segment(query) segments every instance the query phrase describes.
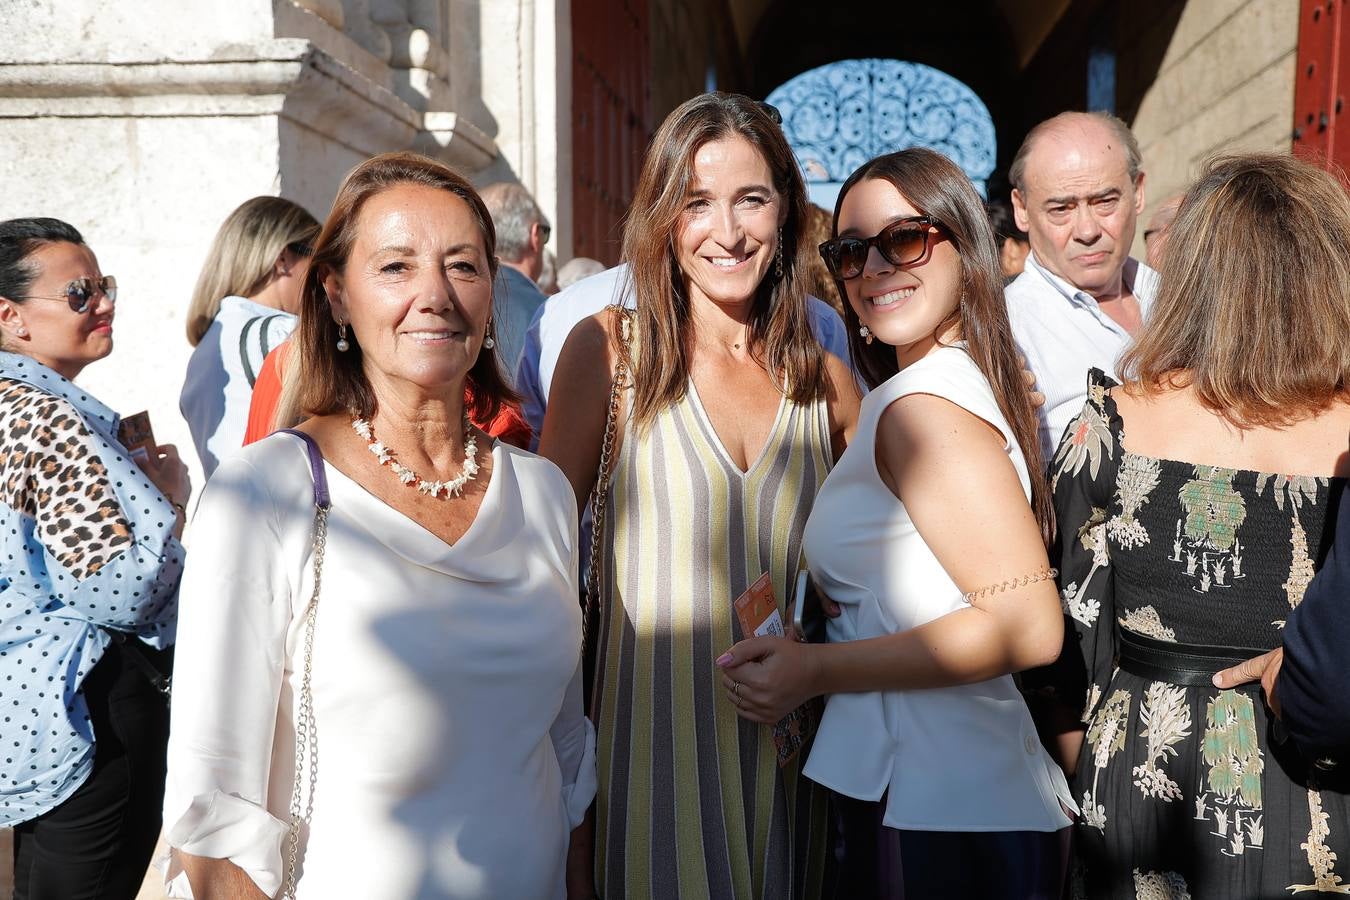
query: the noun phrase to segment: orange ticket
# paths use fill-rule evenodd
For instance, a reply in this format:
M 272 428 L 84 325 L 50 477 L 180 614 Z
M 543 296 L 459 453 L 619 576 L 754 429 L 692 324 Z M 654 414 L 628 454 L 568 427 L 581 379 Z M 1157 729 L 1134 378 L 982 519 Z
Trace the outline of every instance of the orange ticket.
M 768 573 L 764 573 L 739 597 L 733 602 L 741 628 L 743 637 L 772 635 L 781 636 L 785 634 L 783 620 L 774 596 L 772 581 Z
M 743 637 L 772 635 L 781 637 L 785 636 L 784 622 L 776 601 L 770 576 L 766 572 L 733 602 Z M 777 752 L 777 760 L 780 767 L 788 765 L 810 741 L 818 724 L 822 710 L 819 698 L 814 698 L 790 713 L 775 725 L 772 732 Z

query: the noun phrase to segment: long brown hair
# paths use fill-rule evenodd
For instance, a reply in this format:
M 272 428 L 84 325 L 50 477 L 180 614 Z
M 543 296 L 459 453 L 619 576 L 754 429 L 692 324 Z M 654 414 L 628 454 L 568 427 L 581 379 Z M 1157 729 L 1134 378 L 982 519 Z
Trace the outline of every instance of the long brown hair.
M 330 272 L 342 272 L 356 241 L 359 215 L 364 204 L 379 193 L 401 184 L 422 185 L 451 193 L 467 203 L 481 232 L 492 279 L 496 280 L 495 229 L 482 200 L 467 180 L 439 162 L 412 152 L 397 152 L 378 155 L 358 165 L 345 177 L 315 246 L 312 261 L 303 286 L 297 347 L 294 377 L 285 379 L 296 393 L 294 400 L 279 405 L 309 415 L 323 415 L 349 410 L 368 420 L 376 411 L 376 399 L 362 367 L 362 351 L 352 334 L 348 338 L 350 349 L 344 353 L 337 350 L 338 329 L 322 282 Z M 468 411 L 475 422 L 491 421 L 504 401 L 516 399 L 501 372 L 494 351 L 483 346 L 467 377 L 474 399 Z M 277 421 L 286 420 L 280 407 Z
M 1239 428 L 1288 425 L 1322 410 L 1350 390 L 1350 197 L 1335 176 L 1285 154 L 1244 154 L 1213 158 L 1187 194 L 1168 232 L 1160 291 L 1133 346 L 1120 362 L 1130 392 L 1154 393 L 1185 384 L 1192 385 L 1201 404 Z
M 751 307 L 747 340 L 751 354 L 783 384 L 792 402 L 805 403 L 824 396 L 827 388 L 822 348 L 814 334 L 801 278 L 804 266 L 802 228 L 806 213 L 806 195 L 798 167 L 782 132 L 762 103 L 737 94 L 707 93 L 685 102 L 665 119 L 648 150 L 624 230 L 623 250 L 635 291 L 637 341 L 642 350 L 632 365 L 634 388 L 633 421 L 648 424 L 658 412 L 683 398 L 689 381 L 690 308 L 683 275 L 677 264 L 672 246 L 690 188 L 695 154 L 705 144 L 735 135 L 748 140 L 765 159 L 787 214 L 781 229 L 782 278 L 770 271 L 758 287 Z
M 1003 293 L 1003 281 L 994 234 L 981 200 L 963 171 L 943 155 L 925 148 L 911 148 L 874 158 L 853 173 L 840 189 L 833 220 L 834 235 L 838 234 L 839 211 L 847 192 L 864 180 L 879 179 L 891 183 L 920 214 L 932 216 L 949 237 L 958 254 L 961 270 L 962 295 L 955 311 L 933 332 L 936 338 L 956 323 L 971 357 L 992 388 L 999 409 L 1009 425 L 1026 461 L 1031 488 L 1031 507 L 1044 536 L 1051 534 L 1053 511 L 1040 448 L 1038 419 L 1022 376 Z M 852 362 L 870 390 L 899 372 L 895 348 L 878 341 L 868 345 L 859 333 L 860 321 L 850 302 L 843 303 Z M 843 281 L 836 281 L 841 295 L 847 297 Z

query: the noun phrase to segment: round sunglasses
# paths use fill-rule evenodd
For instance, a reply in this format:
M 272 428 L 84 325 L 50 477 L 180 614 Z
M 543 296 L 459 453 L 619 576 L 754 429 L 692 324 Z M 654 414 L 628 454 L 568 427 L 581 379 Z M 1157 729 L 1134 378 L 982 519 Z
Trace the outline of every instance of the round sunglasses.
M 927 258 L 933 244 L 947 237 L 942 225 L 927 215 L 902 218 L 889 225 L 876 235 L 868 238 L 845 237 L 832 239 L 819 245 L 820 255 L 833 276 L 841 280 L 850 280 L 862 274 L 871 247 L 875 246 L 889 263 L 896 266 L 911 265 Z
M 117 282 L 115 276 L 107 275 L 97 279 L 82 277 L 68 283 L 62 296 L 55 297 L 41 296 L 29 296 L 23 299 L 28 300 L 34 299 L 66 302 L 73 313 L 84 314 L 89 308 L 95 296 L 99 293 L 106 295 L 110 301 L 115 303 L 117 298 Z

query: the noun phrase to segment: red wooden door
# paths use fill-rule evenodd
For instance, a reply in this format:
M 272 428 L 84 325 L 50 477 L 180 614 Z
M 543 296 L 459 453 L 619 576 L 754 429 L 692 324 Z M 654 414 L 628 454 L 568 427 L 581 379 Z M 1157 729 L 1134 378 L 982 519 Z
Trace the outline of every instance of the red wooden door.
M 1346 97 L 1350 95 L 1350 60 L 1343 57 L 1350 52 L 1350 13 L 1344 0 L 1300 0 L 1300 7 L 1294 120 L 1292 140 L 1294 152 L 1304 158 L 1350 170 L 1350 109 L 1345 108 Z
M 641 162 L 652 131 L 648 85 L 650 73 L 648 0 L 571 0 L 572 21 L 573 255 L 590 257 L 612 265 L 620 260 L 622 220 L 633 195 Z

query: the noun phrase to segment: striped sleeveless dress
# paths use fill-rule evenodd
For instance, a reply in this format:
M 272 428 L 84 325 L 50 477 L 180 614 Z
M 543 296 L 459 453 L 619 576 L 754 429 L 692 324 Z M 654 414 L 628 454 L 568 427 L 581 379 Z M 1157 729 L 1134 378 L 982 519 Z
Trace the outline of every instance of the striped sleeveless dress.
M 785 397 L 761 456 L 743 473 L 724 451 L 691 382 L 684 398 L 661 413 L 647 428 L 627 427 L 611 481 L 595 697 L 598 748 L 597 885 L 602 898 L 700 900 L 762 900 L 821 896 L 827 824 L 825 791 L 800 774 L 809 746 L 787 767 L 779 768 L 770 728 L 741 720 L 722 689 L 715 659 L 743 637 L 732 604 L 762 573 L 769 572 L 786 623 L 785 600 L 795 585 L 803 529 L 817 491 L 832 462 L 827 402 L 796 405 Z

